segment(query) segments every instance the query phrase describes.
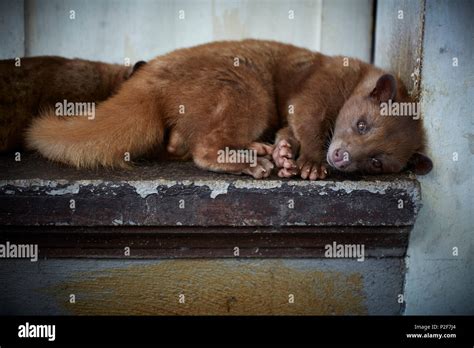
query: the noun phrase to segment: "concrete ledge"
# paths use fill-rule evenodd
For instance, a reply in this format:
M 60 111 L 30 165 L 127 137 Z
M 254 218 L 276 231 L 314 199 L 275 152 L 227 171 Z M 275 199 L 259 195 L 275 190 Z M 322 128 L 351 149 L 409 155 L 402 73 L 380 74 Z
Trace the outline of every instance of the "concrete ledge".
M 324 258 L 326 244 L 364 244 L 366 258 L 403 257 L 406 252 L 409 234 L 420 206 L 420 188 L 418 182 L 407 174 L 381 177 L 337 176 L 326 181 L 310 182 L 299 179 L 283 180 L 276 177 L 260 181 L 247 177 L 211 173 L 196 169 L 192 163 L 140 163 L 133 170 L 114 170 L 80 171 L 48 162 L 35 155 L 26 155 L 19 164 L 9 157 L 0 158 L 0 222 L 1 226 L 0 243 L 7 241 L 18 244 L 39 244 L 42 258 L 235 258 L 234 247 L 240 248 L 238 257 L 253 258 Z M 124 246 L 131 249 L 129 255 L 124 255 Z
M 0 163 L 0 224 L 31 226 L 45 225 L 68 226 L 262 226 L 276 227 L 297 226 L 408 226 L 413 225 L 420 206 L 420 188 L 418 182 L 408 175 L 373 177 L 336 177 L 326 181 L 309 182 L 300 179 L 282 180 L 277 177 L 259 181 L 248 177 L 209 173 L 195 168 L 192 163 L 178 163 L 140 164 L 132 170 L 113 171 L 109 170 L 79 171 L 49 163 L 32 155 L 23 158 L 21 162 L 14 162 L 12 158 L 1 158 Z

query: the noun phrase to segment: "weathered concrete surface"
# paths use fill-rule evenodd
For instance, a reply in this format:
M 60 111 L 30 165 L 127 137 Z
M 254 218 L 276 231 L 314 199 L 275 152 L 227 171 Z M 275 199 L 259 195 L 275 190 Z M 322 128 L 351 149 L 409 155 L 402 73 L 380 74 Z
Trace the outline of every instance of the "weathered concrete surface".
M 419 178 L 422 186 L 424 207 L 421 211 L 410 237 L 407 261 L 408 270 L 405 285 L 406 314 L 474 314 L 474 224 L 472 186 L 474 139 L 472 104 L 474 93 L 474 68 L 471 60 L 474 55 L 474 2 L 461 0 L 397 1 L 378 1 L 376 36 L 376 63 L 400 75 L 409 87 L 412 73 L 421 78 L 420 83 L 421 107 L 428 138 L 429 155 L 434 163 L 434 170 L 429 174 Z M 404 19 L 398 19 L 399 10 L 403 11 Z
M 19 57 L 23 57 L 25 54 L 25 28 L 23 20 L 24 16 L 24 0 L 11 0 L 9 1 L 0 1 L 0 40 L 1 44 L 0 53 L 0 59 L 7 59 Z
M 429 143 L 429 153 L 434 163 L 434 171 L 421 179 L 424 201 L 424 206 L 412 233 L 408 253 L 408 271 L 406 281 L 406 314 L 474 314 L 474 216 L 473 211 L 474 201 L 472 192 L 474 167 L 474 121 L 472 104 L 474 97 L 474 66 L 472 60 L 474 56 L 474 2 L 461 0 L 447 1 L 426 1 L 422 81 L 422 107 L 425 126 L 427 130 Z
M 35 156 L 24 156 L 21 162 L 14 162 L 12 156 L 0 159 L 0 223 L 7 225 L 48 225 L 91 226 L 110 225 L 185 226 L 405 226 L 413 225 L 420 206 L 420 192 L 418 182 L 408 175 L 375 177 L 334 177 L 330 180 L 311 182 L 299 179 L 285 180 L 274 178 L 258 181 L 249 177 L 217 174 L 196 169 L 192 163 L 159 163 L 138 165 L 134 170 L 112 171 L 108 170 L 90 171 L 80 171 L 48 162 Z
M 119 258 L 123 259 L 206 258 L 234 258 L 236 246 L 239 258 L 326 258 L 326 245 L 364 245 L 364 258 L 401 257 L 405 256 L 411 226 L 403 227 L 286 227 L 282 229 L 275 228 L 199 227 L 88 227 L 22 227 L 3 227 L 0 236 L 0 244 L 8 242 L 18 245 L 38 245 L 40 258 Z M 129 251 L 125 254 L 125 246 Z
M 424 8 L 425 0 L 385 0 L 377 3 L 377 8 L 375 38 L 375 49 L 374 64 L 395 74 L 403 81 L 408 89 L 414 96 L 418 96 L 421 76 L 421 54 L 423 34 Z
M 237 260 L 197 260 L 141 261 L 49 260 L 36 263 L 9 260 L 0 262 L 0 283 L 4 285 L 0 295 L 0 314 L 33 315 L 45 314 L 116 315 L 239 315 L 287 314 L 321 315 L 399 314 L 401 308 L 397 300 L 402 287 L 404 262 L 399 259 L 368 259 L 363 262 L 352 260 Z M 70 303 L 71 294 L 75 294 L 75 303 Z M 184 295 L 184 303 L 179 302 L 180 294 Z M 290 303 L 290 295 L 294 295 L 294 303 Z

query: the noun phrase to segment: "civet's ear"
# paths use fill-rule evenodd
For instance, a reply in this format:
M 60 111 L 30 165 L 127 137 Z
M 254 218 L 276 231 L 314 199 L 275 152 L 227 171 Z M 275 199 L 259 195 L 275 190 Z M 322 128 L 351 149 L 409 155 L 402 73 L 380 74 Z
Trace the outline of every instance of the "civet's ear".
M 390 74 L 384 74 L 378 79 L 375 87 L 372 91 L 369 96 L 375 101 L 379 103 L 386 102 L 389 100 L 395 100 L 396 95 L 397 91 L 397 84 L 396 80 L 394 76 Z
M 134 64 L 132 72 L 130 76 L 131 76 L 143 66 L 147 64 L 145 61 L 139 61 Z
M 427 174 L 432 170 L 433 166 L 433 164 L 430 158 L 423 154 L 419 153 L 414 153 L 409 160 L 406 168 L 412 171 L 416 174 L 419 175 L 423 175 Z

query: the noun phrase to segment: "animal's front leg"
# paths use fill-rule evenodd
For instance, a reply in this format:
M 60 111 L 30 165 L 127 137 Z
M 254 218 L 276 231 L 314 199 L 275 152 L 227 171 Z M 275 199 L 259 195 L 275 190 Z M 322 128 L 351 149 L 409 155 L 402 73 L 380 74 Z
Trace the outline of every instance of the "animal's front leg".
M 299 145 L 298 141 L 295 138 L 289 127 L 284 127 L 277 132 L 276 136 L 275 143 L 272 155 L 274 162 L 277 168 L 279 168 L 278 173 L 278 177 L 290 177 L 300 174 L 295 160 L 298 153 Z
M 329 122 L 327 121 L 325 111 L 311 104 L 312 108 L 306 108 L 304 103 L 301 103 L 302 106 L 298 107 L 296 113 L 290 116 L 288 122 L 293 133 L 300 146 L 299 150 L 299 154 L 296 160 L 296 164 L 300 174 L 301 178 L 311 180 L 324 179 L 328 174 L 328 166 L 326 162 L 326 155 L 324 146 L 329 128 Z

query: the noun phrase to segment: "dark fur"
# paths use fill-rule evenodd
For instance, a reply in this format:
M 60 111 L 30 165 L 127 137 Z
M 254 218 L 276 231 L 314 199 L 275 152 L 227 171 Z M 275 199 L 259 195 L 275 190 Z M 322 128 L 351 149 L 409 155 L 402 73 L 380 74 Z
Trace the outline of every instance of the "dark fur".
M 70 59 L 52 56 L 36 57 L 21 58 L 21 66 L 15 66 L 16 60 L 0 60 L 0 151 L 16 150 L 22 147 L 25 129 L 30 123 L 33 117 L 37 116 L 41 111 L 53 107 L 56 103 L 65 100 L 72 102 L 99 102 L 108 98 L 117 91 L 120 85 L 129 78 L 133 71 L 142 66 L 143 62 L 134 68 L 113 64 L 77 59 Z

